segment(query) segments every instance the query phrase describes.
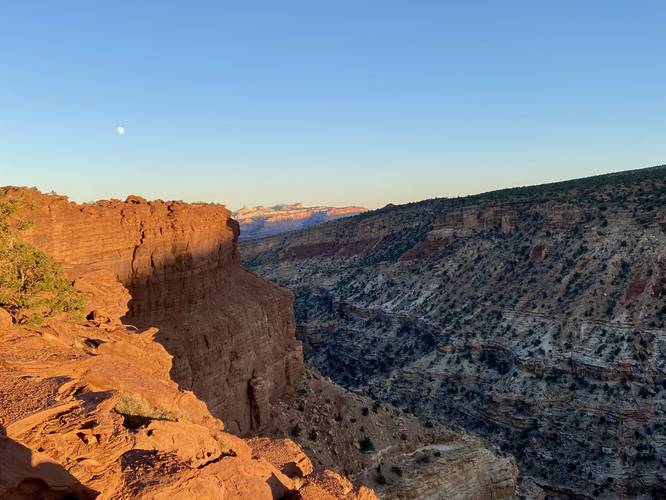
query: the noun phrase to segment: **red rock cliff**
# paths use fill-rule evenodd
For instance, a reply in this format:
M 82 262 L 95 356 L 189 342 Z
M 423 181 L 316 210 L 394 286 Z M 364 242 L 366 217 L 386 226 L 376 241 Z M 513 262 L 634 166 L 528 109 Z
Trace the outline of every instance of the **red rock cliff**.
M 253 438 L 244 440 L 226 432 L 222 421 L 213 417 L 204 404 L 190 392 L 180 390 L 170 377 L 171 357 L 154 339 L 157 329 L 151 328 L 139 333 L 132 327 L 119 324 L 119 314 L 124 314 L 129 294 L 109 271 L 97 271 L 77 281 L 92 308 L 113 311 L 104 316 L 97 314 L 93 320 L 75 322 L 51 318 L 39 327 L 14 324 L 0 307 L 0 498 L 14 500 L 75 498 L 81 500 L 151 500 L 171 498 L 186 500 L 212 499 L 267 500 L 276 498 L 315 499 L 376 500 L 376 496 L 366 486 L 355 487 L 345 478 L 329 470 L 315 470 L 311 461 L 295 443 L 288 439 Z
M 3 188 L 5 195 L 23 198 L 20 216 L 29 226 L 21 231 L 21 237 L 56 258 L 73 280 L 96 270 L 111 270 L 130 291 L 132 298 L 126 322 L 143 326 L 157 326 L 160 330 L 156 338 L 175 357 L 171 376 L 183 389 L 192 390 L 231 431 L 245 433 L 263 428 L 268 414 L 269 405 L 302 370 L 302 349 L 295 338 L 290 293 L 274 286 L 241 268 L 237 248 L 238 226 L 224 206 L 155 201 L 150 202 L 138 197 L 129 197 L 125 202 L 114 200 L 81 205 L 69 202 L 65 197 L 43 195 L 35 190 Z

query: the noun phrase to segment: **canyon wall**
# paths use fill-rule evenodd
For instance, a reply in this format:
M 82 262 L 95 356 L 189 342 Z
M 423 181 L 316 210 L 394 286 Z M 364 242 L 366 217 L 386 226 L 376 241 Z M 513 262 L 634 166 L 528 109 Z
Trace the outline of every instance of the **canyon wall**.
M 346 390 L 310 367 L 306 367 L 304 375 L 293 390 L 289 390 L 276 406 L 268 434 L 281 435 L 281 429 L 290 429 L 291 438 L 298 443 L 311 459 L 315 467 L 330 468 L 372 489 L 383 499 L 399 499 L 496 500 L 514 498 L 518 473 L 515 460 L 467 433 L 452 430 L 433 421 L 425 421 L 393 406 Z
M 527 188 L 504 190 L 465 198 L 432 200 L 382 209 L 301 232 L 240 244 L 244 265 L 294 292 L 298 336 L 303 342 L 307 361 L 340 384 L 391 403 L 423 418 L 456 424 L 495 443 L 516 456 L 524 476 L 533 479 L 552 496 L 580 498 L 659 498 L 666 495 L 666 278 L 666 166 Z
M 276 400 L 284 389 L 297 378 L 302 368 L 302 350 L 294 335 L 291 294 L 240 268 L 237 248 L 238 226 L 224 206 L 147 200 L 133 196 L 124 201 L 113 200 L 81 205 L 70 202 L 64 197 L 42 195 L 35 190 L 4 188 L 3 195 L 21 199 L 21 210 L 13 217 L 21 219 L 20 237 L 54 257 L 72 280 L 95 271 L 105 270 L 114 273 L 128 289 L 132 297 L 125 322 L 141 327 L 156 326 L 159 330 L 155 338 L 175 357 L 171 375 L 181 388 L 193 391 L 233 432 L 246 433 L 259 430 L 265 425 L 271 402 Z

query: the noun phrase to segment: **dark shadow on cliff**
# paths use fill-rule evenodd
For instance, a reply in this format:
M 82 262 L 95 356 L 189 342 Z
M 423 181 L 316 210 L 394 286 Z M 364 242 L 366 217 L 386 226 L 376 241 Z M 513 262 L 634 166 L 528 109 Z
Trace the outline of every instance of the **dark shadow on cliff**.
M 268 401 L 277 396 L 278 389 L 290 384 L 303 358 L 294 334 L 292 301 L 290 292 L 280 289 L 241 267 L 237 249 L 221 251 L 218 246 L 205 253 L 181 253 L 153 268 L 151 274 L 130 278 L 125 284 L 131 295 L 128 313 L 121 319 L 124 324 L 134 326 L 142 330 L 153 327 L 159 330 L 155 338 L 173 358 L 170 376 L 182 389 L 192 391 L 198 399 L 206 403 L 211 414 L 223 421 L 230 432 L 246 435 L 256 431 L 268 422 Z
M 0 500 L 90 500 L 96 498 L 100 493 L 83 485 L 63 467 L 57 463 L 44 461 L 47 457 L 33 452 L 28 448 L 6 436 L 4 427 L 0 426 Z

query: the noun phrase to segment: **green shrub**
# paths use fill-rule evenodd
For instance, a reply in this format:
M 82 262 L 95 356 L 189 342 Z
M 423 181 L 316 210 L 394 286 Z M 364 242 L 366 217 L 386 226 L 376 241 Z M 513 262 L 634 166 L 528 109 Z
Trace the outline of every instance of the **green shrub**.
M 369 437 L 363 437 L 359 442 L 360 450 L 365 453 L 370 451 L 374 451 L 375 449 L 374 445 L 370 439 Z
M 84 307 L 83 298 L 74 288 L 71 282 L 64 277 L 60 268 L 53 258 L 30 245 L 19 241 L 13 233 L 8 223 L 8 217 L 22 205 L 19 199 L 0 199 L 0 306 L 10 312 L 17 322 L 39 324 L 44 318 L 64 313 L 73 318 L 81 318 Z M 17 227 L 26 227 L 28 221 L 18 221 Z
M 395 466 L 395 465 L 391 467 L 391 471 L 395 474 L 399 476 L 402 476 L 402 470 L 399 466 Z

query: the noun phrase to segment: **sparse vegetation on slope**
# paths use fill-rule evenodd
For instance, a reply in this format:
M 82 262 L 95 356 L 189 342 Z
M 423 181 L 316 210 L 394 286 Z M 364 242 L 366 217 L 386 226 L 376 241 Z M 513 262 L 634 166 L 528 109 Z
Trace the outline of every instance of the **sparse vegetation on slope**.
M 390 207 L 300 233 L 241 246 L 244 261 L 257 272 L 294 291 L 296 316 L 307 360 L 338 383 L 430 420 L 457 424 L 490 440 L 518 458 L 523 471 L 542 485 L 566 492 L 612 498 L 649 490 L 656 498 L 666 494 L 659 473 L 666 459 L 664 415 L 661 408 L 666 388 L 666 305 L 666 166 L 453 199 L 439 199 Z

